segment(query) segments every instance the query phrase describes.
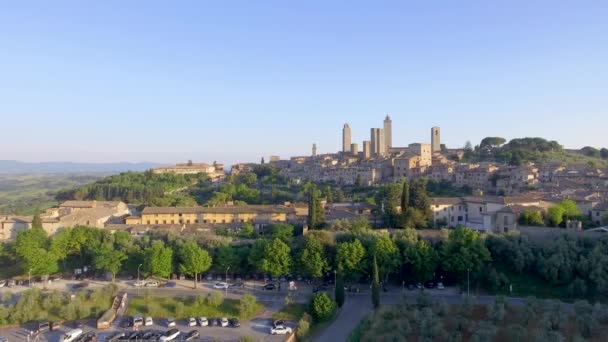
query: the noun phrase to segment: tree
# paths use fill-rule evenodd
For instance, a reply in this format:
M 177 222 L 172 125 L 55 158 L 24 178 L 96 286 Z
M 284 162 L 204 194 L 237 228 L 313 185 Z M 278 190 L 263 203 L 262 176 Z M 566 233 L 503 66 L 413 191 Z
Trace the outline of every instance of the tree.
M 338 306 L 338 307 L 342 307 L 344 303 L 345 299 L 345 295 L 343 279 L 342 272 L 338 272 L 336 277 L 335 292 L 335 299 Z
M 197 289 L 197 284 L 198 274 L 205 272 L 211 267 L 212 259 L 207 251 L 199 247 L 197 243 L 193 241 L 188 241 L 180 247 L 178 254 L 180 260 L 179 271 L 183 273 L 194 277 L 194 288 Z
M 503 321 L 504 318 L 506 314 L 506 310 L 504 302 L 499 301 L 497 297 L 495 301 L 495 302 L 491 304 L 488 305 L 488 309 L 489 315 L 492 320 L 495 324 L 498 324 Z
M 290 250 L 289 246 L 279 239 L 275 239 L 266 245 L 263 256 L 257 266 L 259 270 L 273 276 L 279 276 L 289 273 L 291 265 Z
M 159 240 L 152 241 L 151 247 L 146 250 L 145 253 L 144 265 L 143 267 L 145 271 L 153 275 L 161 277 L 168 278 L 172 271 L 172 267 L 173 251 L 169 248 L 164 246 L 163 242 Z
M 499 147 L 505 143 L 506 141 L 507 140 L 501 137 L 487 137 L 482 140 L 480 144 L 480 148 L 492 148 Z
M 58 272 L 57 255 L 50 251 L 50 241 L 45 231 L 40 227 L 18 232 L 15 244 L 15 251 L 21 262 L 24 271 L 29 273 L 30 270 L 32 275 L 49 275 Z
M 308 224 L 309 228 L 314 229 L 324 226 L 325 222 L 325 211 L 321 202 L 319 198 L 319 192 L 314 185 L 310 185 L 308 192 L 309 199 L 308 206 L 309 213 L 308 214 Z
M 474 331 L 472 335 L 470 340 L 473 342 L 491 342 L 496 334 L 497 328 L 490 322 L 486 321 L 482 321 L 477 324 L 477 327 Z
M 337 259 L 338 269 L 342 270 L 352 281 L 357 281 L 359 278 L 363 267 L 362 262 L 365 256 L 365 249 L 359 240 L 357 239 L 351 242 L 339 243 L 337 249 Z
M 520 225 L 533 226 L 543 226 L 544 222 L 541 213 L 537 211 L 531 210 L 525 210 L 523 211 L 522 211 L 518 220 L 518 221 Z
M 450 232 L 448 239 L 442 246 L 441 251 L 441 255 L 443 259 L 443 268 L 447 271 L 455 272 L 461 276 L 467 271 L 476 272 L 480 271 L 483 265 L 487 262 L 491 261 L 490 253 L 478 233 L 470 229 L 463 227 L 458 227 Z
M 324 252 L 323 246 L 319 240 L 310 235 L 305 237 L 304 246 L 299 256 L 299 261 L 300 267 L 304 274 L 314 278 L 320 278 L 329 268 L 328 262 Z
M 412 264 L 416 279 L 418 281 L 423 283 L 431 279 L 439 263 L 439 258 L 438 254 L 429 243 L 423 240 L 418 240 L 413 246 L 405 251 L 404 259 L 406 263 Z
M 246 319 L 250 318 L 255 315 L 258 308 L 257 300 L 256 297 L 248 293 L 243 295 L 240 300 L 238 308 L 240 317 Z
M 322 322 L 326 321 L 333 316 L 336 309 L 336 303 L 324 292 L 320 292 L 315 295 L 312 299 L 310 308 L 314 319 L 318 322 Z
M 355 185 L 357 188 L 361 188 L 363 185 L 362 177 L 361 174 L 357 174 Z
M 510 341 L 515 342 L 522 342 L 526 341 L 526 337 L 527 333 L 526 329 L 521 325 L 519 324 L 512 324 L 507 327 L 509 337 Z
M 565 212 L 564 208 L 558 205 L 559 206 L 554 206 L 549 208 L 547 212 L 547 216 L 549 224 L 554 227 L 556 227 L 560 225 L 563 221 L 563 219 Z
M 371 249 L 371 253 L 376 259 L 379 270 L 384 280 L 388 279 L 388 276 L 397 269 L 400 263 L 399 250 L 394 242 L 390 237 L 385 235 L 376 238 L 373 242 Z
M 581 214 L 576 204 L 573 200 L 567 199 L 560 201 L 559 206 L 564 209 L 564 216 L 568 219 L 573 219 L 578 217 L 582 215 Z
M 407 211 L 410 201 L 410 192 L 409 185 L 406 179 L 405 181 L 404 179 L 401 197 L 401 211 L 403 216 Z
M 127 255 L 122 251 L 114 249 L 112 245 L 108 244 L 104 244 L 94 252 L 93 264 L 96 269 L 101 270 L 112 273 L 112 282 L 115 282 L 115 277 L 116 273 L 120 270 L 122 263 L 127 259 Z
M 37 214 L 35 215 L 34 215 L 32 220 L 31 227 L 32 228 L 44 229 L 43 228 L 42 221 L 39 215 Z
M 401 184 L 397 183 L 389 183 L 381 186 L 377 192 L 375 196 L 375 202 L 381 207 L 383 211 L 384 223 L 387 227 L 396 227 L 398 223 L 399 213 L 397 209 L 400 205 L 402 190 Z
M 244 238 L 253 238 L 255 235 L 255 229 L 252 223 L 250 222 L 245 222 L 241 227 L 239 233 L 240 236 Z
M 430 198 L 426 189 L 427 185 L 426 180 L 419 180 L 410 183 L 410 189 L 409 193 L 410 203 L 410 207 L 417 209 L 423 216 L 425 224 L 432 218 L 432 212 L 430 208 Z
M 271 226 L 271 238 L 274 239 L 279 239 L 283 241 L 284 243 L 289 244 L 292 242 L 294 233 L 294 228 L 292 225 L 288 224 L 280 223 L 278 223 Z
M 608 159 L 608 149 L 606 148 L 601 148 L 600 153 L 601 158 L 604 159 Z
M 374 309 L 378 309 L 380 305 L 380 291 L 379 278 L 378 267 L 377 262 L 375 254 L 373 257 L 373 261 L 372 268 L 373 266 L 372 293 L 372 302 Z

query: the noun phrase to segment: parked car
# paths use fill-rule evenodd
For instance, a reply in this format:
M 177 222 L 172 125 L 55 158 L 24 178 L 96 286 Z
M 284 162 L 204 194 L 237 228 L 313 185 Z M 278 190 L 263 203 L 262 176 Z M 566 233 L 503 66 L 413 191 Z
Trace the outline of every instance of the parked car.
M 205 279 L 207 281 L 213 281 L 213 275 L 210 274 L 206 276 Z
M 436 287 L 438 290 L 442 290 L 445 289 L 445 288 L 442 282 L 438 282 Z
M 146 341 L 150 341 L 151 340 L 155 337 L 156 333 L 157 332 L 151 331 L 147 332 L 145 332 L 142 337 L 142 340 Z
M 218 282 L 213 285 L 214 290 L 215 289 L 225 289 L 229 287 L 228 283 L 224 282 Z
M 187 325 L 188 327 L 192 327 L 197 325 L 196 319 L 192 317 L 187 320 Z
M 106 340 L 108 342 L 116 342 L 120 340 L 126 336 L 127 334 L 124 332 L 117 332 L 107 337 Z
M 158 287 L 159 285 L 160 284 L 156 281 L 148 281 L 150 282 L 146 282 L 145 287 Z
M 221 318 L 220 322 L 220 326 L 222 327 L 226 327 L 230 324 L 229 323 L 228 319 L 224 317 L 225 318 Z
M 9 281 L 8 279 L 6 286 L 11 287 L 17 286 L 16 285 L 16 281 L 14 279 L 10 279 Z
M 272 325 L 272 327 L 276 327 L 275 328 L 280 326 L 284 326 L 285 325 L 285 321 L 281 319 L 277 320 L 275 320 Z
M 278 326 L 276 327 L 271 327 L 270 330 L 270 334 L 273 335 L 283 335 L 290 334 L 292 333 L 292 329 L 289 327 L 282 326 Z
M 60 339 L 61 342 L 72 342 L 78 339 L 83 333 L 84 332 L 80 329 L 75 329 L 65 333 Z
M 50 330 L 50 322 L 48 321 L 39 321 L 36 327 L 36 331 L 39 333 L 45 332 Z
M 209 318 L 208 323 L 209 321 L 208 325 L 211 326 L 219 326 L 219 320 L 221 319 L 215 318 Z
M 416 289 L 416 286 L 413 284 L 408 284 L 407 287 L 408 290 L 412 291 Z
M 196 330 L 191 330 L 187 335 L 185 339 L 185 341 L 193 341 L 198 338 L 200 337 L 200 333 Z
M 315 287 L 313 290 L 313 293 L 324 291 L 328 291 L 329 290 L 328 286 L 324 285 L 320 285 L 322 286 Z
M 174 327 L 176 326 L 176 322 L 175 322 L 174 318 L 168 318 L 167 317 L 166 322 L 167 327 Z
M 97 341 L 97 337 L 95 332 L 93 331 L 89 331 L 80 337 L 77 341 L 80 342 L 95 342 Z
M 61 322 L 53 321 L 55 322 L 50 322 L 50 330 L 52 331 L 56 331 L 60 329 L 62 325 Z
M 272 283 L 270 283 L 263 286 L 264 290 L 276 290 L 276 285 Z
M 5 280 L 0 280 L 0 288 L 4 287 L 7 283 L 7 281 Z
M 132 326 L 135 327 L 139 327 L 144 325 L 144 320 L 142 316 L 140 315 L 136 315 L 132 317 Z
M 230 285 L 230 287 L 235 288 L 244 288 L 245 286 L 246 285 L 242 282 L 237 282 L 235 283 Z
M 146 285 L 146 282 L 143 280 L 139 280 L 141 281 L 135 281 L 133 284 L 133 286 L 138 287 L 142 287 Z
M 240 321 L 236 318 L 230 318 L 229 321 L 229 325 L 234 328 L 236 328 L 240 327 Z
M 433 289 L 435 286 L 433 282 L 427 282 L 426 284 L 425 282 L 425 287 L 429 289 Z
M 76 289 L 85 288 L 89 286 L 89 283 L 87 282 L 81 282 L 77 284 L 72 285 L 73 289 Z
M 160 341 L 163 342 L 167 341 L 171 341 L 175 339 L 179 336 L 180 332 L 178 329 L 172 329 L 168 331 L 164 334 L 164 335 L 160 337 Z
M 419 289 L 423 289 L 423 287 L 422 283 L 416 283 L 416 288 Z
M 198 325 L 202 327 L 208 326 L 209 324 L 209 322 L 207 318 L 205 317 L 199 317 L 197 320 Z
M 154 325 L 154 323 L 152 317 L 146 317 L 144 321 L 144 326 L 150 326 Z

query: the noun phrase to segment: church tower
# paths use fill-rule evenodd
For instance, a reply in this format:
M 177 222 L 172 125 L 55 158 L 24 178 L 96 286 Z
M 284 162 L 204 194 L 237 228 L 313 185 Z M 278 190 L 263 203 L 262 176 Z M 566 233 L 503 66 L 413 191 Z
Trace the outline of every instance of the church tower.
M 392 121 L 388 113 L 384 121 L 383 132 L 384 130 L 384 139 L 385 147 L 384 149 L 386 153 L 389 153 L 393 145 L 392 142 Z
M 342 152 L 349 153 L 351 152 L 351 130 L 348 123 L 345 123 L 343 129 L 343 137 Z

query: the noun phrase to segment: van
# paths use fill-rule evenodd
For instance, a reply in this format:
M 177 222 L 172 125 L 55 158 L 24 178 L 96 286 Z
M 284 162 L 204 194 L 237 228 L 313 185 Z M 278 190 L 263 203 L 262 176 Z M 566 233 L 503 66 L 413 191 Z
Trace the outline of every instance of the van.
M 49 331 L 50 327 L 50 323 L 47 321 L 40 321 L 39 323 L 38 321 L 38 326 L 37 330 L 39 333 Z
M 63 342 L 72 342 L 74 341 L 83 334 L 83 331 L 80 329 L 75 329 L 65 333 L 61 338 L 60 341 Z

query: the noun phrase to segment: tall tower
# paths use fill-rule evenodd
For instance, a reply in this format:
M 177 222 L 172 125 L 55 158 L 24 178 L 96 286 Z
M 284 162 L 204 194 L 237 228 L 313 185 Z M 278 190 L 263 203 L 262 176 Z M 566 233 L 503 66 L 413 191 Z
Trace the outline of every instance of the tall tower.
M 317 156 L 317 147 L 316 143 L 313 143 L 312 150 L 312 155 L 313 157 Z
M 348 124 L 349 123 L 345 123 L 343 129 L 343 137 L 342 141 L 343 145 L 342 148 L 342 152 L 349 153 L 351 152 L 351 130 Z
M 378 157 L 386 155 L 386 147 L 384 130 L 379 128 L 372 128 L 370 132 L 371 138 L 371 153 L 374 157 Z
M 369 141 L 363 141 L 363 155 L 364 159 L 370 159 L 371 155 L 371 142 Z
M 432 152 L 439 152 L 441 151 L 440 132 L 440 128 L 438 127 L 432 127 L 431 130 L 431 142 Z
M 383 126 L 385 142 L 385 153 L 389 153 L 393 145 L 392 144 L 392 121 L 389 115 L 387 114 L 386 118 L 384 120 L 384 126 Z

